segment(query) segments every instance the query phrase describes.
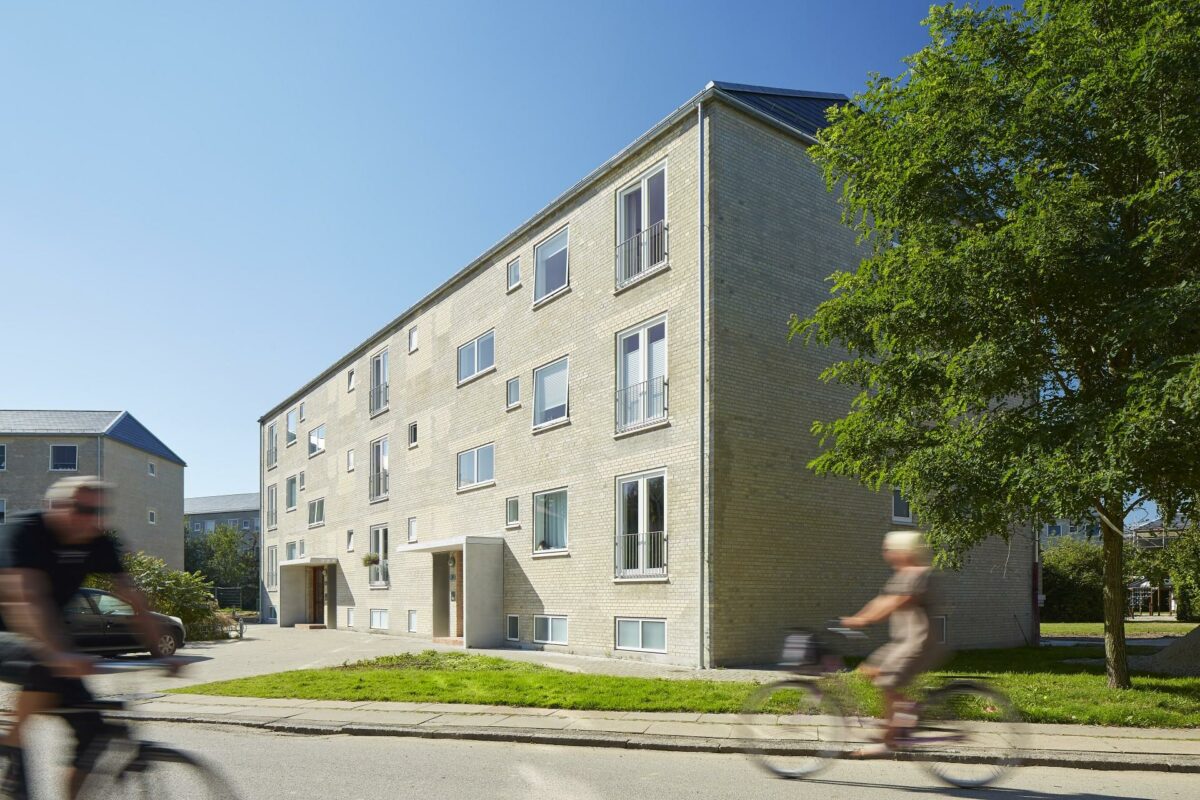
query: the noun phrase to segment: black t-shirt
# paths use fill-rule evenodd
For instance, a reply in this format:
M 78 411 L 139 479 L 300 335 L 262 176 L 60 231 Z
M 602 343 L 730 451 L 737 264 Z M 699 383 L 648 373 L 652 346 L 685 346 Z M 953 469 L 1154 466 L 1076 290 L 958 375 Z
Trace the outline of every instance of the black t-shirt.
M 114 574 L 124 572 L 120 556 L 120 546 L 112 536 L 103 535 L 84 543 L 66 545 L 59 542 L 52 529 L 47 526 L 41 511 L 29 514 L 15 516 L 5 525 L 0 527 L 0 568 L 13 569 L 31 569 L 44 573 L 50 585 L 53 603 L 60 611 L 79 590 L 86 577 L 91 573 Z

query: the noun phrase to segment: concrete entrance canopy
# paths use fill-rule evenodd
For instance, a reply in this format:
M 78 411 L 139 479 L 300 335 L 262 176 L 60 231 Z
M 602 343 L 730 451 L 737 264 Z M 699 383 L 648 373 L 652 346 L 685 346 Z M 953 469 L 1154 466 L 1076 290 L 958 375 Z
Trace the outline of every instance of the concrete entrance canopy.
M 505 639 L 505 623 L 503 608 L 504 539 L 498 536 L 464 535 L 426 542 L 397 546 L 396 553 L 428 553 L 432 555 L 432 606 L 434 610 L 434 636 L 447 635 L 438 631 L 441 626 L 449 627 L 448 601 L 450 586 L 445 565 L 450 554 L 461 553 L 462 583 L 458 590 L 462 607 L 462 638 L 464 647 L 489 648 L 503 646 Z
M 336 617 L 336 599 L 331 591 L 326 591 L 326 569 L 336 573 L 337 557 L 305 556 L 299 558 L 280 562 L 278 622 L 282 628 L 299 624 L 323 623 Z M 329 614 L 329 606 L 333 606 L 334 614 Z M 319 575 L 313 575 L 314 571 L 319 571 Z

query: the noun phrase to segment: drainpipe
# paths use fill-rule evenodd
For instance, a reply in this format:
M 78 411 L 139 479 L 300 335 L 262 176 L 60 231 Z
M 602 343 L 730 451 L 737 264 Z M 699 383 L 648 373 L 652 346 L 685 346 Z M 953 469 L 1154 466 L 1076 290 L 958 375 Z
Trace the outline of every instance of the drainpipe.
M 260 420 L 259 439 L 259 463 L 260 503 L 259 519 L 260 523 L 259 534 L 259 620 L 261 624 L 267 620 L 266 614 L 269 601 L 265 586 L 264 572 L 267 567 L 267 549 L 265 541 L 267 529 L 265 518 L 266 509 L 265 482 L 264 466 L 265 462 L 263 427 Z
M 699 533 L 699 647 L 698 660 L 700 669 L 709 667 L 705 641 L 706 627 L 705 592 L 707 579 L 706 564 L 707 503 L 706 488 L 706 352 L 705 347 L 706 299 L 705 244 L 705 151 L 703 99 L 696 102 L 698 134 L 698 247 L 699 302 L 698 313 L 699 369 L 698 391 L 699 399 L 699 509 L 700 518 Z

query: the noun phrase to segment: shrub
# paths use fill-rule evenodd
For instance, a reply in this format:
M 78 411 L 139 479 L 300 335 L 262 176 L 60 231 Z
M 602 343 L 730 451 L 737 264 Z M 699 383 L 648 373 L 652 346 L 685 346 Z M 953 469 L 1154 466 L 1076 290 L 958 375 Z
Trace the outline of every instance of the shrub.
M 167 568 L 163 560 L 141 552 L 125 554 L 124 567 L 136 586 L 144 594 L 151 609 L 160 613 L 180 618 L 188 629 L 188 639 L 205 638 L 203 633 L 218 626 L 217 605 L 212 592 L 212 584 L 200 574 Z M 108 576 L 92 575 L 86 585 L 96 588 L 111 591 L 112 583 Z
M 1045 604 L 1042 610 L 1042 620 L 1049 622 L 1090 622 L 1104 620 L 1103 597 L 1103 550 L 1100 542 L 1082 541 L 1065 537 L 1042 552 L 1042 580 Z

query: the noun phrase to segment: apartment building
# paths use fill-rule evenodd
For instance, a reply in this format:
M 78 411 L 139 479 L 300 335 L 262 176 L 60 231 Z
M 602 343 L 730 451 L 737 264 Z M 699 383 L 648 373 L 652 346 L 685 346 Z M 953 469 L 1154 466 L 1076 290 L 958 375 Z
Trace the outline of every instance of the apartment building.
M 258 493 L 235 494 L 184 498 L 184 517 L 185 527 L 189 536 L 201 536 L 213 533 L 218 525 L 224 525 L 240 530 L 257 541 L 261 528 L 261 517 L 260 498 Z
M 837 95 L 713 82 L 412 307 L 260 418 L 265 610 L 283 625 L 304 624 L 375 631 L 482 647 L 511 646 L 709 666 L 767 661 L 775 657 L 783 629 L 854 611 L 887 579 L 879 544 L 887 529 L 913 523 L 901 497 L 870 492 L 853 482 L 817 478 L 804 466 L 818 452 L 809 425 L 844 412 L 849 394 L 816 378 L 834 354 L 786 341 L 789 314 L 807 312 L 828 295 L 827 275 L 858 260 L 854 239 L 805 150 Z M 943 630 L 953 646 L 1004 646 L 1030 639 L 1033 543 L 994 541 L 977 550 L 965 571 L 945 576 Z
M 115 485 L 106 524 L 118 531 L 127 550 L 142 551 L 163 559 L 171 568 L 183 568 L 183 489 L 185 462 L 127 411 L 78 411 L 0 410 L 0 523 L 11 513 L 43 509 L 46 490 L 59 479 L 72 475 L 95 475 Z

